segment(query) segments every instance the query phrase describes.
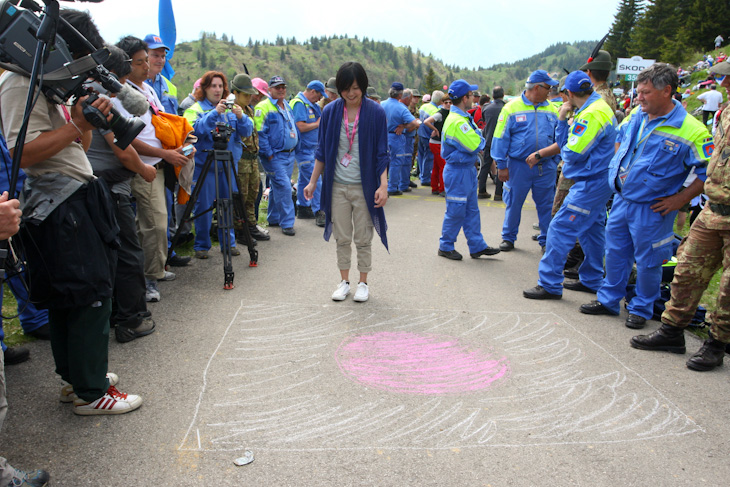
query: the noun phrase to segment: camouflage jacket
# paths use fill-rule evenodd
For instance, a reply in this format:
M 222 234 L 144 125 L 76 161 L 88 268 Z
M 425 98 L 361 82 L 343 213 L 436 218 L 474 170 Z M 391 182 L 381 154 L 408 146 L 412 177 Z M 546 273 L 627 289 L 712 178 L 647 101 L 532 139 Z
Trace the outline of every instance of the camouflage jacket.
M 730 109 L 726 108 L 721 112 L 721 118 L 718 123 L 714 140 L 715 146 L 707 170 L 707 178 L 704 185 L 704 192 L 710 200 L 705 209 L 702 213 L 703 219 L 708 228 L 720 230 L 730 230 L 730 216 L 724 216 L 707 210 L 709 203 L 730 205 Z
M 594 91 L 601 95 L 604 100 L 615 113 L 617 107 L 617 103 L 614 95 L 612 91 L 605 82 L 594 86 Z
M 247 137 L 242 137 L 243 149 L 244 154 L 247 153 L 252 153 L 257 154 L 259 151 L 258 134 L 256 130 L 253 130 L 251 136 Z M 244 113 L 252 120 L 254 119 L 254 110 L 251 106 L 247 106 L 242 108 Z

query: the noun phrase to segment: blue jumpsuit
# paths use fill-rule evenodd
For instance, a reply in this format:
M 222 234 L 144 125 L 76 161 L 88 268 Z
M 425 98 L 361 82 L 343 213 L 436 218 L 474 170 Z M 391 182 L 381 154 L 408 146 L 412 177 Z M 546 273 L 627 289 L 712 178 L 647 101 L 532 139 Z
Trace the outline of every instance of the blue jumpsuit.
M 544 247 L 555 191 L 557 162 L 555 157 L 544 158 L 532 168 L 527 165 L 526 160 L 528 156 L 553 144 L 557 122 L 557 110 L 552 103 L 545 101 L 537 105 L 529 101 L 523 92 L 521 96 L 510 101 L 502 109 L 494 133 L 490 152 L 499 169 L 509 169 L 509 181 L 504 184 L 503 198 L 506 205 L 506 209 L 502 232 L 502 239 L 511 242 L 516 240 L 521 219 L 522 206 L 530 189 L 537 209 L 540 228 L 539 244 Z
M 477 253 L 485 249 L 487 245 L 481 233 L 480 213 L 477 203 L 477 189 L 478 181 L 475 163 L 478 159 L 478 152 L 485 147 L 485 140 L 469 115 L 457 107 L 453 105 L 442 129 L 441 155 L 447 161 L 443 173 L 446 196 L 446 209 L 438 248 L 443 251 L 452 251 L 459 232 L 463 228 L 470 253 Z
M 674 109 L 668 114 L 650 121 L 639 107 L 624 122 L 617 140 L 621 144 L 610 164 L 607 180 L 610 188 L 616 193 L 606 228 L 606 252 L 605 257 L 606 275 L 597 295 L 598 301 L 614 313 L 618 315 L 620 300 L 626 295 L 626 287 L 633 262 L 637 265 L 636 295 L 627 306 L 629 312 L 649 320 L 653 315 L 653 306 L 660 293 L 662 264 L 672 257 L 673 225 L 677 212 L 673 211 L 664 216 L 650 208 L 658 198 L 670 196 L 678 192 L 693 166 L 698 177 L 703 182 L 706 178 L 706 165 L 714 145 L 712 138 L 703 125 L 687 113 L 678 101 L 674 101 Z
M 226 149 L 232 152 L 233 162 L 232 172 L 238 173 L 236 165 L 242 154 L 241 137 L 246 137 L 251 134 L 253 127 L 252 122 L 244 113 L 240 121 L 233 112 L 228 111 L 222 115 L 215 110 L 215 106 L 205 98 L 185 111 L 185 117 L 193 124 L 194 132 L 197 137 L 193 186 L 197 185 L 205 163 L 213 147 L 212 131 L 218 122 L 226 122 L 233 130 Z M 211 246 L 210 231 L 212 220 L 212 213 L 203 213 L 213 205 L 215 198 L 215 181 L 214 172 L 215 162 L 210 167 L 203 184 L 194 207 L 194 215 L 201 215 L 195 218 L 195 233 L 194 250 L 210 250 Z M 223 165 L 218 163 L 218 173 L 219 187 L 222 195 L 228 195 L 228 183 L 223 170 Z M 235 238 L 233 229 L 231 229 L 231 244 L 235 248 Z M 219 229 L 219 242 L 222 242 L 222 235 Z
M 406 177 L 405 186 L 403 180 L 403 165 L 410 166 L 411 156 L 411 152 L 406 149 L 406 134 L 396 135 L 395 131 L 398 125 L 411 123 L 415 119 L 405 105 L 395 98 L 390 98 L 380 104 L 385 111 L 387 120 L 388 140 L 391 161 L 389 171 L 388 192 L 401 191 L 408 187 L 409 179 Z
M 430 117 L 438 111 L 438 107 L 432 101 L 421 106 L 419 113 L 419 118 L 422 123 L 417 132 L 419 139 L 418 143 L 417 158 L 418 172 L 422 185 L 426 185 L 430 184 L 433 165 L 433 154 L 430 149 L 429 143 L 431 135 L 431 130 L 427 126 L 423 125 L 423 121 Z
M 562 294 L 563 271 L 568 254 L 577 237 L 586 256 L 579 270 L 580 282 L 597 291 L 603 279 L 603 260 L 605 245 L 606 204 L 612 192 L 605 183 L 609 164 L 613 156 L 616 134 L 614 113 L 598 93 L 594 92 L 580 109 L 575 112 L 573 125 L 569 128 L 566 121 L 559 121 L 556 133 L 557 142 L 561 147 L 561 157 L 563 161 L 563 172 L 566 178 L 573 179 L 575 183 L 559 210 L 553 218 L 548 229 L 545 253 L 540 261 L 538 284 L 551 294 Z
M 295 158 L 298 166 L 297 201 L 297 205 L 301 207 L 311 207 L 314 213 L 320 210 L 321 186 L 322 182 L 321 178 L 318 179 L 312 200 L 308 200 L 304 197 L 303 190 L 309 183 L 313 170 L 315 157 L 314 156 L 318 142 L 319 128 L 303 133 L 299 132 L 300 142 L 299 146 L 295 152 Z M 321 115 L 321 110 L 318 105 L 311 103 L 301 91 L 290 103 L 294 116 L 295 122 L 313 123 L 320 119 Z
M 295 159 L 294 152 L 299 143 L 299 135 L 294 120 L 294 115 L 289 105 L 284 101 L 284 108 L 279 107 L 275 99 L 266 98 L 256 105 L 254 118 L 257 131 L 259 135 L 260 159 L 271 185 L 268 208 L 267 218 L 270 225 L 279 225 L 283 228 L 293 228 L 295 220 L 295 214 L 291 182 Z

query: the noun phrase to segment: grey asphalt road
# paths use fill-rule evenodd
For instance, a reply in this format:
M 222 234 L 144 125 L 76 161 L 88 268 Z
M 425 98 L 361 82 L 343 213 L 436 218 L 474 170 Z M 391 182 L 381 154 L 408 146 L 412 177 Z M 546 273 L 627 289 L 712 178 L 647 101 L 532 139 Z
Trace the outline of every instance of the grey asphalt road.
M 562 301 L 539 302 L 523 299 L 521 291 L 536 284 L 539 247 L 530 238 L 536 210 L 527 204 L 515 251 L 472 261 L 462 234 L 456 248 L 468 257 L 456 263 L 436 255 L 445 201 L 421 186 L 408 195 L 389 199 L 386 209 L 390 253 L 374 241 L 374 269 L 370 276 L 371 299 L 366 303 L 334 302 L 329 297 L 339 281 L 334 241 L 327 243 L 313 221 L 297 220 L 293 239 L 272 228 L 272 241 L 259 243 L 259 267 L 248 269 L 245 254 L 235 259 L 235 290 L 224 292 L 221 254 L 179 270 L 177 281 L 161 283 L 162 302 L 150 305 L 157 323 L 157 333 L 124 345 L 110 340 L 110 370 L 121 375 L 120 390 L 141 395 L 145 404 L 135 413 L 113 417 L 79 417 L 58 400 L 59 385 L 48 343 L 33 342 L 30 362 L 6 368 L 10 410 L 0 437 L 0 453 L 20 468 L 45 467 L 52 475 L 52 485 L 77 486 L 179 485 L 282 486 L 533 486 L 728 485 L 728 371 L 725 367 L 703 374 L 686 369 L 685 360 L 701 343 L 689 334 L 687 356 L 638 351 L 627 346 L 633 331 L 624 327 L 622 317 L 593 317 L 580 314 L 577 307 L 593 296 L 566 290 Z M 482 231 L 489 245 L 499 244 L 503 204 L 481 200 Z M 232 462 L 250 450 L 255 462 L 239 468 Z

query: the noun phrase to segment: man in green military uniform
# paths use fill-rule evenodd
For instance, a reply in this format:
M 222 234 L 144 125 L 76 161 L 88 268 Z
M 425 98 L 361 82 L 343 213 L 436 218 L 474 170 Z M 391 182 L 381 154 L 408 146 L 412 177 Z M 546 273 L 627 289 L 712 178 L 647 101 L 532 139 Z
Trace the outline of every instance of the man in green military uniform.
M 726 108 L 722 113 L 715 137 L 715 146 L 708 168 L 704 189 L 709 201 L 692 226 L 689 235 L 680 247 L 678 254 L 678 262 L 671 287 L 671 297 L 661 318 L 662 326 L 652 334 L 636 336 L 631 339 L 631 346 L 638 349 L 667 351 L 675 353 L 685 353 L 684 329 L 689 325 L 707 285 L 718 270 L 723 269 L 715 310 L 709 315 L 710 335 L 698 352 L 687 360 L 687 368 L 699 371 L 708 371 L 722 364 L 726 346 L 730 341 L 730 109 Z M 726 89 L 730 89 L 730 63 L 722 62 L 710 69 Z M 708 133 L 707 146 L 711 151 L 712 139 Z
M 255 211 L 255 203 L 258 195 L 260 179 L 258 164 L 258 154 L 259 150 L 258 139 L 258 133 L 254 130 L 251 135 L 242 139 L 243 150 L 241 158 L 238 162 L 238 173 L 241 184 L 241 190 L 244 200 L 244 206 L 249 225 L 250 235 L 257 240 L 269 240 L 270 236 L 257 226 Z M 249 76 L 245 74 L 237 74 L 231 83 L 231 90 L 235 97 L 235 102 L 242 108 L 245 115 L 253 119 L 254 111 L 250 104 L 252 96 L 260 93 L 253 85 Z

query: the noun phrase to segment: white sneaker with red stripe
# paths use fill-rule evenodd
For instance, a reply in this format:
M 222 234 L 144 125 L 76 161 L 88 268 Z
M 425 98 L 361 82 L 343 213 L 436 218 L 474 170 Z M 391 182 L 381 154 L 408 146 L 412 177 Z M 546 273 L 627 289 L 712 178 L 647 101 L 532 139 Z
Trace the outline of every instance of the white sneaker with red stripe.
M 74 392 L 73 385 L 66 382 L 62 380 L 63 385 L 61 389 L 59 398 L 61 402 L 65 403 L 69 403 L 73 402 L 78 398 Z M 115 386 L 119 383 L 119 378 L 117 374 L 110 372 L 106 374 L 110 386 Z
M 74 400 L 74 413 L 78 415 L 92 415 L 123 414 L 132 411 L 138 408 L 142 405 L 142 400 L 140 396 L 122 393 L 113 386 L 111 386 L 103 396 L 92 402 L 86 402 L 79 398 Z

